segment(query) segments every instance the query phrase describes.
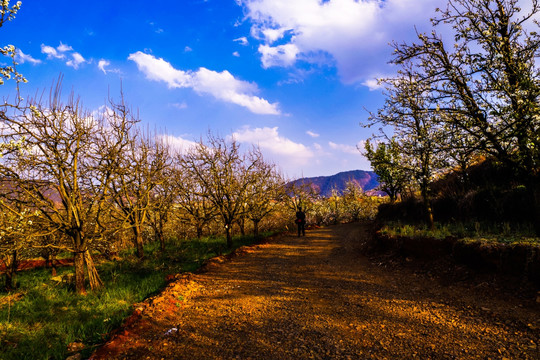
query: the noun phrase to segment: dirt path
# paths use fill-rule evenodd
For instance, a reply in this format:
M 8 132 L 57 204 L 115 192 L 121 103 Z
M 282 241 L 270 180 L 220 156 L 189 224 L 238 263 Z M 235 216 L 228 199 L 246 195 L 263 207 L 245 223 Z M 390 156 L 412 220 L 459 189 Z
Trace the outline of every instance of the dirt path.
M 444 286 L 426 276 L 416 275 L 407 269 L 387 269 L 372 263 L 357 250 L 365 235 L 365 226 L 357 223 L 309 231 L 306 238 L 284 236 L 249 250 L 243 255 L 217 265 L 210 265 L 206 273 L 184 277 L 173 283 L 160 295 L 140 306 L 139 312 L 125 329 L 95 355 L 94 359 L 399 359 L 540 359 L 540 308 L 537 304 L 503 296 L 488 287 L 461 284 Z

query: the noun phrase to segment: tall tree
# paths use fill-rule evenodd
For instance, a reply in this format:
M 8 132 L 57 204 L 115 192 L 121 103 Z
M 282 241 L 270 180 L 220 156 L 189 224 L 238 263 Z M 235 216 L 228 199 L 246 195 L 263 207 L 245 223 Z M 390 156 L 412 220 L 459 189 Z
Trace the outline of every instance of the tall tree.
M 85 267 L 92 290 L 101 287 L 102 283 L 92 260 L 91 251 L 95 243 L 103 239 L 102 218 L 111 205 L 108 190 L 112 176 L 116 172 L 117 157 L 125 143 L 124 134 L 134 124 L 115 118 L 95 118 L 84 110 L 79 100 L 71 95 L 65 104 L 62 100 L 60 81 L 51 91 L 48 103 L 33 99 L 20 111 L 13 111 L 5 107 L 0 111 L 2 152 L 3 158 L 0 164 L 0 174 L 9 185 L 10 191 L 1 193 L 10 199 L 1 204 L 16 213 L 16 207 L 33 211 L 39 223 L 38 229 L 41 236 L 55 235 L 69 239 L 67 250 L 74 254 L 76 291 L 85 294 Z M 111 143 L 109 147 L 101 147 L 104 138 Z
M 144 254 L 143 241 L 143 231 L 148 219 L 148 215 L 151 210 L 154 189 L 165 180 L 165 172 L 169 164 L 169 156 L 168 149 L 165 143 L 152 137 L 148 134 L 137 129 L 126 134 L 127 144 L 118 162 L 118 169 L 110 184 L 110 191 L 115 201 L 114 213 L 124 226 L 132 231 L 137 257 L 142 258 Z M 134 122 L 136 118 L 131 116 L 131 111 L 122 103 L 112 108 L 118 118 L 129 119 Z
M 259 223 L 274 210 L 277 203 L 283 200 L 285 196 L 284 189 L 284 182 L 282 177 L 277 170 L 275 165 L 264 161 L 260 149 L 257 147 L 253 149 L 254 158 L 258 159 L 255 166 L 248 176 L 252 177 L 251 184 L 246 188 L 245 203 L 246 216 L 253 222 L 253 231 L 256 238 L 259 234 Z
M 415 183 L 419 186 L 424 205 L 427 221 L 430 227 L 434 227 L 433 213 L 431 206 L 430 185 L 439 169 L 444 168 L 446 157 L 442 154 L 443 148 L 442 144 L 446 134 L 436 113 L 430 111 L 433 99 L 429 90 L 425 84 L 418 82 L 417 76 L 409 67 L 404 66 L 397 77 L 382 80 L 386 85 L 386 99 L 384 107 L 371 116 L 372 121 L 381 123 L 394 128 L 394 138 L 404 161 L 400 166 L 405 168 L 407 173 L 411 175 Z
M 173 171 L 172 183 L 175 195 L 175 213 L 181 222 L 187 222 L 189 226 L 195 228 L 197 238 L 201 239 L 205 227 L 217 216 L 214 204 L 210 199 L 210 190 L 205 182 L 200 181 L 198 177 L 198 169 L 195 168 L 196 164 L 193 157 L 195 154 L 188 155 L 185 159 L 180 153 L 176 158 L 176 166 Z
M 261 160 L 254 151 L 242 154 L 239 149 L 239 144 L 234 140 L 228 141 L 222 138 L 209 134 L 207 146 L 202 140 L 195 147 L 191 148 L 184 156 L 185 165 L 190 168 L 195 179 L 207 190 L 206 197 L 212 204 L 225 229 L 227 246 L 232 248 L 232 225 L 245 211 L 244 205 L 247 188 L 253 184 L 253 178 L 249 175 L 258 165 Z
M 151 200 L 149 216 L 149 223 L 153 230 L 156 240 L 159 241 L 161 251 L 165 251 L 165 228 L 170 219 L 170 214 L 173 208 L 176 195 L 173 176 L 174 176 L 173 165 L 168 162 L 166 167 L 162 173 L 160 181 L 153 190 L 151 196 Z
M 411 44 L 395 44 L 394 64 L 410 68 L 422 91 L 428 88 L 433 101 L 428 111 L 435 113 L 440 120 L 456 130 L 455 134 L 465 134 L 474 140 L 468 143 L 475 149 L 490 155 L 514 169 L 524 180 L 535 198 L 537 223 L 540 232 L 540 183 L 539 179 L 540 159 L 540 75 L 536 60 L 540 47 L 540 36 L 536 31 L 539 25 L 535 18 L 540 9 L 538 1 L 532 0 L 528 12 L 522 12 L 516 0 L 450 0 L 445 10 L 439 10 L 439 17 L 433 20 L 433 26 L 450 25 L 453 30 L 452 46 L 448 46 L 448 40 L 434 30 L 429 34 L 418 34 L 418 42 Z

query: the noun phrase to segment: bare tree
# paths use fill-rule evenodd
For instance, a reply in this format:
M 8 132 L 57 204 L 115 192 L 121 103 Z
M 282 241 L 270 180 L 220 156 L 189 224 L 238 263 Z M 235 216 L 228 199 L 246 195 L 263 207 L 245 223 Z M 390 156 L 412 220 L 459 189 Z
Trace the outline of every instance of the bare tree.
M 160 181 L 159 182 L 152 191 L 149 215 L 149 223 L 153 230 L 156 240 L 159 241 L 161 251 L 165 251 L 165 228 L 170 218 L 170 214 L 173 208 L 176 195 L 174 184 L 174 170 L 172 164 L 167 160 L 166 166 L 162 172 Z
M 264 161 L 260 149 L 257 147 L 253 149 L 253 158 L 258 160 L 255 163 L 256 165 L 248 175 L 252 178 L 249 185 L 246 189 L 245 200 L 245 207 L 246 215 L 253 223 L 253 231 L 255 236 L 259 236 L 259 223 L 274 210 L 277 204 L 285 199 L 284 181 L 281 175 L 277 170 L 275 165 Z
M 182 223 L 186 223 L 195 229 L 197 238 L 202 238 L 204 229 L 217 215 L 214 204 L 210 199 L 209 190 L 207 187 L 207 183 L 200 181 L 197 174 L 199 170 L 193 167 L 197 164 L 194 161 L 195 152 L 184 157 L 181 155 L 176 156 L 176 166 L 173 171 L 173 175 L 172 179 L 174 191 L 176 195 L 174 204 L 175 208 L 174 213 Z
M 168 147 L 161 141 L 157 141 L 148 134 L 144 133 L 137 129 L 126 134 L 127 144 L 118 161 L 118 169 L 110 184 L 110 191 L 116 204 L 113 214 L 124 226 L 133 232 L 133 242 L 136 248 L 137 257 L 142 258 L 144 254 L 143 243 L 143 232 L 152 204 L 152 200 L 155 188 L 165 180 L 164 173 L 168 165 L 169 159 Z M 119 118 L 137 121 L 125 104 L 117 104 L 110 110 Z
M 524 181 L 535 199 L 537 232 L 540 232 L 540 184 L 538 180 L 540 165 L 540 91 L 539 70 L 536 61 L 540 47 L 539 23 L 536 19 L 540 9 L 538 0 L 532 0 L 528 12 L 522 12 L 516 0 L 449 0 L 446 9 L 440 10 L 438 18 L 432 20 L 434 27 L 444 24 L 451 26 L 454 35 L 450 46 L 444 38 L 434 30 L 429 34 L 418 34 L 418 42 L 411 44 L 395 44 L 394 64 L 408 68 L 420 86 L 419 91 L 428 90 L 432 99 L 427 110 L 434 114 L 453 131 L 447 135 L 467 136 L 466 145 L 494 157 L 515 170 Z M 457 145 L 463 142 L 454 141 Z
M 249 174 L 257 167 L 261 159 L 256 153 L 250 152 L 242 155 L 239 150 L 239 146 L 235 140 L 227 141 L 222 138 L 208 134 L 208 146 L 201 140 L 196 147 L 190 149 L 184 156 L 185 166 L 191 169 L 194 178 L 206 191 L 205 196 L 213 206 L 218 216 L 224 225 L 228 248 L 232 247 L 232 225 L 246 209 L 244 205 L 247 188 L 252 185 L 254 180 Z
M 111 179 L 116 170 L 117 158 L 125 144 L 124 134 L 134 123 L 116 118 L 105 118 L 97 119 L 83 109 L 79 100 L 72 93 L 66 103 L 62 103 L 61 86 L 59 81 L 51 90 L 48 102 L 44 103 L 41 99 L 33 99 L 24 108 L 14 111 L 4 107 L 0 113 L 0 138 L 3 144 L 2 148 L 3 158 L 0 164 L 0 174 L 10 185 L 9 202 L 4 201 L 3 206 L 16 213 L 17 208 L 30 209 L 36 216 L 40 226 L 36 226 L 38 236 L 57 235 L 70 240 L 66 245 L 51 244 L 47 246 L 61 247 L 73 253 L 75 258 L 75 283 L 77 292 L 85 294 L 85 267 L 92 290 L 101 287 L 102 283 L 93 262 L 91 252 L 93 245 L 103 237 L 101 220 L 111 204 L 108 190 Z M 110 146 L 102 148 L 103 139 L 107 139 Z

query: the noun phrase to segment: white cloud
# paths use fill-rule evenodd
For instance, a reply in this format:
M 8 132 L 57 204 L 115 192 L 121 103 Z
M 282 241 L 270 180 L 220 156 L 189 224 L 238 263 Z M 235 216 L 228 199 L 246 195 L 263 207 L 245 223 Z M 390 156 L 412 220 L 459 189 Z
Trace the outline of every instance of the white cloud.
M 357 146 L 359 146 L 360 145 L 354 146 L 342 144 L 338 144 L 333 142 L 329 142 L 329 145 L 331 149 L 337 150 L 344 153 L 361 156 L 362 155 Z
M 195 71 L 184 71 L 175 69 L 170 63 L 162 59 L 139 51 L 129 55 L 128 59 L 134 61 L 137 65 L 138 69 L 145 74 L 148 79 L 167 83 L 169 88 L 191 88 L 198 93 L 211 95 L 217 99 L 242 106 L 254 113 L 259 114 L 269 114 L 276 115 L 280 114 L 277 103 L 270 104 L 267 100 L 254 95 L 258 92 L 258 88 L 256 84 L 236 79 L 229 71 L 216 72 L 202 67 Z
M 375 91 L 384 88 L 384 86 L 381 82 L 380 84 L 377 78 L 373 78 L 371 79 L 367 79 L 361 84 L 369 88 L 370 91 Z M 382 78 L 384 77 L 379 77 Z
M 284 155 L 297 156 L 308 158 L 313 156 L 313 152 L 303 144 L 296 143 L 286 138 L 279 135 L 278 131 L 278 127 L 269 128 L 269 127 L 251 129 L 250 127 L 245 127 L 231 135 L 240 142 L 247 142 L 259 145 L 263 149 L 270 150 L 272 153 Z
M 321 135 L 310 130 L 309 130 L 305 132 L 307 133 L 306 134 L 314 138 L 316 138 L 320 136 Z
M 287 30 L 291 30 L 290 29 L 284 28 L 280 28 L 276 29 L 272 28 L 265 28 L 260 30 L 266 40 L 270 43 L 272 43 L 282 38 Z
M 163 141 L 167 144 L 171 146 L 172 150 L 178 153 L 184 153 L 188 151 L 192 148 L 198 145 L 198 143 L 190 140 L 185 139 L 179 136 L 167 135 L 159 135 L 157 138 Z
M 278 131 L 278 127 L 251 128 L 246 126 L 232 134 L 232 137 L 241 143 L 248 143 L 258 145 L 263 152 L 267 152 L 281 159 L 278 163 L 287 162 L 299 165 L 307 163 L 314 155 L 313 151 L 303 144 L 296 143 L 289 139 L 280 135 Z
M 385 1 L 375 0 L 332 0 L 328 1 L 314 0 L 239 0 L 252 24 L 251 35 L 266 42 L 258 48 L 261 55 L 263 67 L 278 66 L 292 66 L 298 59 L 318 62 L 317 55 L 322 52 L 330 55 L 337 68 L 342 81 L 346 83 L 364 82 L 376 74 L 388 71 L 388 62 L 392 49 L 387 45 L 393 40 L 411 40 L 414 36 L 414 25 L 421 27 L 429 23 L 429 19 L 437 6 L 443 7 L 447 0 L 389 0 Z
M 47 55 L 47 59 L 66 59 L 66 53 L 71 52 L 71 59 L 66 62 L 66 65 L 75 68 L 73 69 L 78 69 L 81 64 L 87 62 L 81 54 L 77 52 L 74 52 L 72 47 L 68 45 L 64 44 L 60 42 L 59 46 L 55 48 L 41 43 L 41 52 Z
M 232 55 L 236 57 L 240 57 L 240 55 L 238 51 L 235 51 L 235 53 L 234 51 Z
M 65 52 L 73 50 L 73 48 L 71 46 L 61 43 L 60 44 L 57 48 L 58 51 L 61 52 Z
M 128 59 L 134 61 L 137 65 L 138 69 L 145 74 L 148 79 L 156 81 L 162 81 L 166 82 L 169 88 L 182 88 L 193 87 L 193 82 L 192 75 L 184 71 L 174 69 L 171 64 L 160 58 L 158 59 L 151 55 L 139 51 L 129 55 Z
M 17 62 L 21 63 L 22 64 L 26 62 L 32 63 L 34 65 L 41 63 L 42 61 L 38 59 L 33 58 L 31 55 L 23 53 L 22 50 L 18 49 L 17 48 L 16 58 Z
M 58 51 L 54 47 L 48 46 L 44 44 L 41 44 L 41 52 L 44 54 L 46 54 L 48 59 L 57 58 L 57 59 L 61 59 L 65 58 L 65 55 Z
M 80 64 L 82 64 L 86 62 L 86 61 L 83 56 L 79 53 L 77 52 L 71 53 L 72 59 L 66 62 L 66 66 L 67 65 L 74 68 L 74 69 L 78 69 Z
M 239 43 L 244 46 L 247 46 L 249 43 L 248 39 L 244 36 L 245 37 L 242 37 L 232 40 Z
M 108 68 L 110 65 L 110 61 L 104 59 L 100 59 L 102 60 L 99 60 L 97 65 L 100 70 L 105 74 L 110 73 L 115 73 L 119 74 L 122 72 L 118 69 L 108 69 Z
M 98 68 L 105 74 L 107 73 L 107 69 L 104 68 L 110 65 L 110 62 L 106 60 L 102 59 L 98 62 Z
M 185 46 L 184 51 L 184 52 L 188 53 L 186 52 L 192 52 L 193 50 L 191 47 L 187 46 Z
M 264 68 L 279 66 L 285 67 L 293 65 L 295 62 L 299 51 L 298 47 L 294 44 L 287 44 L 283 45 L 275 46 L 274 47 L 267 45 L 260 45 L 258 49 L 262 56 L 262 64 Z

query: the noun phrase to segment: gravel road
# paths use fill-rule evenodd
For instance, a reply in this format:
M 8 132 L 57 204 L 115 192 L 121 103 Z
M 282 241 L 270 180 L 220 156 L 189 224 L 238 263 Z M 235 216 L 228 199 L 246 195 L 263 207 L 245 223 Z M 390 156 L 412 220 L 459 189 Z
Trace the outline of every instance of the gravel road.
M 136 306 L 137 310 L 123 330 L 117 333 L 110 342 L 95 353 L 92 359 L 423 359 L 540 359 L 540 306 L 532 300 L 523 300 L 497 291 L 487 284 L 467 283 L 444 283 L 406 268 L 382 266 L 362 255 L 359 250 L 367 235 L 367 224 L 356 223 L 310 230 L 305 238 L 284 234 L 263 244 L 239 250 L 238 255 L 228 259 L 219 258 L 209 263 L 204 273 L 178 276 L 162 293 Z

